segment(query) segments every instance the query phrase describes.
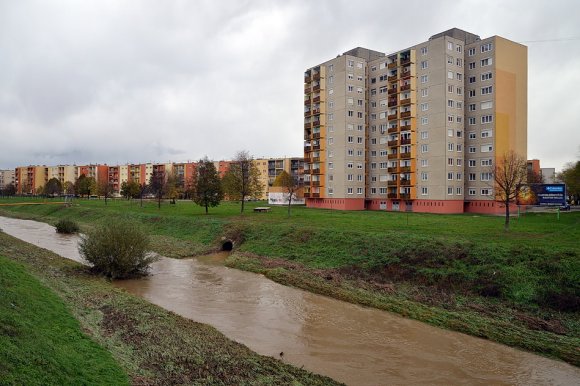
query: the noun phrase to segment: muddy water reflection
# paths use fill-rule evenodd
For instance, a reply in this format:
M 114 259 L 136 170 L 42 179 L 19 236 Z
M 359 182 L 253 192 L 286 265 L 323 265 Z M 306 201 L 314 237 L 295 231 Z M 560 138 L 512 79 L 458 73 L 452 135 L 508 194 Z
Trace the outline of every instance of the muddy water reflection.
M 218 263 L 225 257 L 219 254 L 197 259 L 179 260 L 164 258 L 152 266 L 152 276 L 137 280 L 119 281 L 115 284 L 154 303 L 191 319 L 212 325 L 229 337 L 244 344 L 261 354 L 276 356 L 283 350 L 285 361 L 354 385 L 415 384 L 579 384 L 580 370 L 569 365 L 516 350 L 491 342 L 436 328 L 381 311 L 361 307 L 279 285 L 261 276 L 224 267 Z M 0 225 L 6 232 L 48 249 L 66 252 L 68 248 L 62 248 L 63 240 L 68 240 L 70 250 L 76 251 L 76 238 L 58 236 L 51 227 L 44 224 L 0 218 Z

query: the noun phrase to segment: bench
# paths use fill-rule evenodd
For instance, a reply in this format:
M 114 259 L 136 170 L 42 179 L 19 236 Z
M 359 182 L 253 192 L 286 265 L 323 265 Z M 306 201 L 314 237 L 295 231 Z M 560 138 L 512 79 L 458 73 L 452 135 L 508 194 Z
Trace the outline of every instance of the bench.
M 268 212 L 272 209 L 269 207 L 257 207 L 252 210 L 255 212 Z

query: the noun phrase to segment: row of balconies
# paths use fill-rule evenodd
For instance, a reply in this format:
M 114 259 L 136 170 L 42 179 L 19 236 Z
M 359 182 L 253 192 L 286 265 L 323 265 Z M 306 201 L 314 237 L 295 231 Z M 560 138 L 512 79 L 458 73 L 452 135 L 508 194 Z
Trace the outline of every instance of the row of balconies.
M 392 154 L 392 153 L 387 155 L 387 158 L 391 160 L 394 159 L 410 159 L 411 157 L 411 153 L 409 152 L 405 153 L 396 153 Z
M 304 196 L 306 198 L 318 198 L 320 197 L 320 193 L 308 193 L 310 192 L 306 193 L 305 191 Z

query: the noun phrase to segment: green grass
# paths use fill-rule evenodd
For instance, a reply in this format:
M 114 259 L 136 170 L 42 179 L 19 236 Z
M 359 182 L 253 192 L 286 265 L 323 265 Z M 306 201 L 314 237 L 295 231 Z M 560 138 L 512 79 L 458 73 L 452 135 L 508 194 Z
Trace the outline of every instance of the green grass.
M 14 262 L 4 256 L 0 256 L 0 287 L 2 294 L 0 298 L 0 384 L 41 385 L 87 384 L 118 385 L 128 384 L 128 378 L 109 353 L 85 335 L 77 321 L 60 298 L 27 272 L 24 266 Z
M 338 383 L 326 377 L 313 374 L 286 364 L 277 359 L 256 354 L 241 344 L 231 341 L 212 327 L 183 318 L 115 287 L 108 281 L 90 274 L 85 267 L 45 250 L 23 242 L 0 232 L 0 255 L 7 256 L 0 261 L 0 384 L 62 385 L 75 384 L 127 384 L 127 378 L 111 359 L 111 355 L 128 376 L 132 384 L 162 385 L 177 384 L 222 385 L 334 385 Z M 109 351 L 110 355 L 80 333 L 80 329 Z M 43 287 L 25 271 L 22 264 L 49 289 Z M 23 302 L 35 294 L 28 308 L 23 307 Z M 58 299 L 51 291 L 55 292 L 62 300 Z M 78 322 L 69 315 L 71 311 Z
M 335 211 L 294 207 L 290 218 L 284 207 L 274 207 L 270 213 L 253 213 L 252 208 L 265 203 L 248 203 L 246 213 L 240 216 L 238 203 L 224 203 L 205 216 L 203 209 L 188 202 L 179 202 L 175 205 L 164 204 L 159 211 L 155 202 L 145 202 L 142 208 L 137 201 L 116 200 L 106 206 L 99 200 L 78 200 L 69 208 L 51 205 L 43 206 L 0 207 L 0 214 L 33 219 L 53 223 L 63 218 L 72 218 L 87 230 L 97 222 L 126 217 L 141 222 L 152 236 L 154 250 L 167 256 L 180 257 L 206 253 L 218 249 L 223 236 L 236 241 L 236 253 L 229 262 L 231 266 L 265 273 L 275 280 L 350 301 L 389 310 L 443 327 L 461 331 L 553 356 L 578 364 L 578 354 L 569 347 L 578 347 L 580 311 L 580 213 L 561 213 L 559 221 L 555 213 L 528 213 L 512 219 L 510 232 L 503 232 L 503 216 L 445 215 L 369 211 L 361 212 Z M 443 313 L 431 318 L 429 313 L 411 311 L 415 307 L 426 307 Z M 330 284 L 341 291 L 328 290 L 325 286 Z

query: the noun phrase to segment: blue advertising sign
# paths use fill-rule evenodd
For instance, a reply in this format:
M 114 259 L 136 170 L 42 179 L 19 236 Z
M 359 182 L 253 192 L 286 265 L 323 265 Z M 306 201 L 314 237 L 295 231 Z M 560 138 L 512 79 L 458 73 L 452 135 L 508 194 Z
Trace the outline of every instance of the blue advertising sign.
M 543 206 L 555 206 L 562 205 L 566 204 L 566 188 L 565 184 L 532 184 L 531 189 L 535 198 L 535 204 Z

